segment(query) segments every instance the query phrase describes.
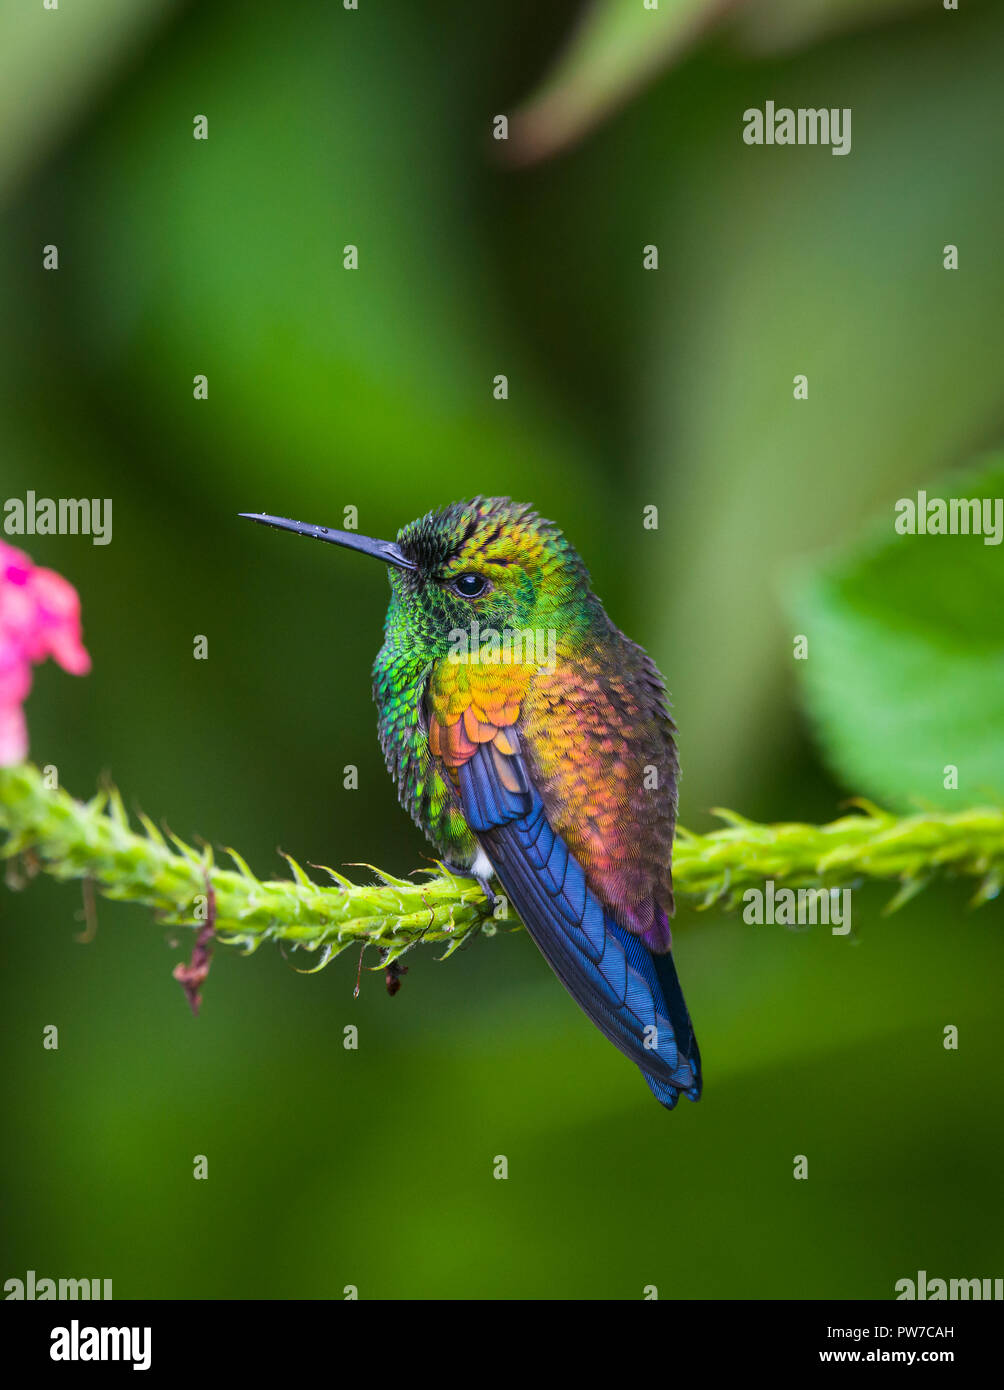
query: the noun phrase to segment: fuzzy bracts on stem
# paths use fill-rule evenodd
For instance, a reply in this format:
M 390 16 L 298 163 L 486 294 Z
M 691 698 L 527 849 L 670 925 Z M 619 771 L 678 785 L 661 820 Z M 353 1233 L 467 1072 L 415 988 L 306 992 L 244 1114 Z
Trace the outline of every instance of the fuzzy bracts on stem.
M 316 866 L 333 884 L 319 885 L 289 856 L 289 880 L 258 880 L 238 853 L 226 850 L 236 869 L 217 867 L 210 847 L 198 852 L 141 815 L 142 834 L 131 828 L 119 792 L 108 788 L 84 804 L 60 789 L 49 790 L 34 765 L 0 768 L 0 830 L 6 859 L 19 855 L 56 878 L 89 880 L 105 897 L 143 903 L 165 924 L 203 926 L 207 884 L 215 895 L 216 940 L 252 951 L 269 938 L 322 953 L 321 965 L 347 946 L 370 944 L 382 949 L 386 965 L 420 942 L 446 944 L 445 958 L 474 932 L 492 933 L 497 925 L 476 883 L 441 870 L 420 871 L 416 879 L 398 879 L 371 868 L 375 884 L 355 884 L 334 869 Z M 987 807 L 948 814 L 933 812 L 899 818 L 862 801 L 855 812 L 824 826 L 790 823 L 762 825 L 720 810 L 725 827 L 702 836 L 679 831 L 673 857 L 676 896 L 699 907 L 736 905 L 745 889 L 761 886 L 766 878 L 786 887 L 838 887 L 866 878 L 897 882 L 900 886 L 888 909 L 902 905 L 939 873 L 976 880 L 975 906 L 997 895 L 1004 880 L 1004 810 Z M 512 915 L 500 925 L 519 925 Z

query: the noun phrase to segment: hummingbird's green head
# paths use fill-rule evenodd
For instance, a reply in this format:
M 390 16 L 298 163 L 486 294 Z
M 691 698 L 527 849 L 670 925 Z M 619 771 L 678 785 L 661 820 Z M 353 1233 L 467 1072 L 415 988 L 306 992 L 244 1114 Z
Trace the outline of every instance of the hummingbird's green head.
M 554 524 L 542 518 L 529 507 L 506 498 L 476 498 L 436 510 L 402 528 L 393 543 L 264 515 L 243 514 L 261 522 L 338 544 L 382 559 L 389 567 L 392 595 L 386 626 L 388 639 L 395 644 L 408 644 L 430 660 L 444 655 L 455 647 L 458 632 L 503 633 L 532 629 L 553 632 L 558 643 L 572 637 L 599 607 L 589 588 L 589 575 L 576 551 Z
M 476 498 L 432 512 L 401 529 L 396 544 L 413 569 L 391 569 L 392 602 L 388 617 L 388 633 L 399 626 L 413 640 L 420 639 L 433 657 L 441 655 L 455 643 L 457 632 L 506 633 L 530 629 L 566 632 L 589 595 L 589 576 L 580 558 L 556 526 L 537 515 L 530 506 L 502 498 Z

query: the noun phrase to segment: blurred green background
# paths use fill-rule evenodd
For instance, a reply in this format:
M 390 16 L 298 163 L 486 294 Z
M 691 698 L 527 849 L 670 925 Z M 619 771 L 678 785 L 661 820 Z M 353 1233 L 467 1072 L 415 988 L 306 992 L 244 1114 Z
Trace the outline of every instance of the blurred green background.
M 336 526 L 354 504 L 362 532 L 386 536 L 430 507 L 481 491 L 524 498 L 564 525 L 615 621 L 650 650 L 668 678 L 680 731 L 682 823 L 705 830 L 717 804 L 763 819 L 829 819 L 848 793 L 935 802 L 968 691 L 937 708 L 946 746 L 905 788 L 815 739 L 791 654 L 805 575 L 875 522 L 890 535 L 893 503 L 998 443 L 1004 419 L 1003 6 L 883 5 L 865 28 L 860 4 L 751 5 L 665 59 L 573 146 L 535 165 L 504 160 L 489 131 L 552 71 L 581 12 L 575 3 L 320 5 L 101 3 L 48 11 L 0 3 L 0 379 L 1 496 L 112 497 L 114 541 L 36 536 L 23 545 L 78 585 L 94 672 L 82 682 L 42 668 L 29 707 L 33 757 L 83 796 L 106 769 L 131 803 L 183 834 L 237 846 L 259 873 L 281 873 L 278 846 L 305 862 L 371 862 L 403 874 L 430 852 L 397 803 L 377 746 L 368 682 L 387 597 L 379 567 L 237 522 L 238 510 L 264 510 Z M 272 1297 L 519 1298 L 743 1297 L 890 1297 L 899 1277 L 1001 1275 L 1001 904 L 970 914 L 963 885 L 939 885 L 886 921 L 883 889 L 857 891 L 853 938 L 744 926 L 738 914 L 680 912 L 676 955 L 705 1058 L 706 1097 L 669 1115 L 564 994 L 522 932 L 477 942 L 445 964 L 419 952 L 396 999 L 347 955 L 309 979 L 269 947 L 248 960 L 219 949 L 196 1022 L 169 972 L 181 953 L 143 910 L 101 902 L 96 940 L 82 946 L 78 890 L 41 881 L 0 897 L 4 1031 L 3 1274 L 113 1278 L 116 1297 Z M 742 110 L 765 103 L 853 108 L 853 153 L 742 144 Z M 949 550 L 926 549 L 885 652 L 950 579 Z M 1001 607 L 968 596 L 984 660 L 1000 658 Z M 899 767 L 896 711 L 927 707 L 917 680 L 880 711 L 890 764 Z M 971 767 L 957 806 L 1003 791 Z M 42 271 L 42 246 L 59 245 L 59 272 Z M 808 374 L 809 401 L 792 401 L 794 374 Z M 960 246 L 959 271 L 942 269 L 944 244 Z M 360 270 L 342 269 L 344 244 L 359 245 Z M 642 507 L 656 503 L 661 529 L 642 530 Z M 42 1050 L 42 1027 L 56 1023 L 60 1050 Z M 659 245 L 659 271 L 641 269 L 647 243 Z M 959 1051 L 942 1049 L 944 1025 L 959 1026 Z M 495 374 L 509 376 L 509 400 L 492 400 Z M 194 1155 L 208 1156 L 209 1181 L 192 1180 Z M 360 1027 L 359 1051 L 341 1047 L 346 1024 Z M 195 115 L 209 117 L 209 141 L 192 140 Z M 347 763 L 359 766 L 359 791 L 342 790 Z M 809 1157 L 809 1181 L 792 1180 L 796 1154 Z M 208 375 L 208 401 L 193 400 L 194 374 Z M 195 635 L 208 636 L 209 660 L 192 660 Z

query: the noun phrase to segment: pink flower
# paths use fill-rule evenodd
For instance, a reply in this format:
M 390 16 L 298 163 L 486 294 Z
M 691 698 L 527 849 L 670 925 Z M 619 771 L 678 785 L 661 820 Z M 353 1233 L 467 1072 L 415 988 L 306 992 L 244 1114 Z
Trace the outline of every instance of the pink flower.
M 80 601 L 74 587 L 54 571 L 34 566 L 29 556 L 0 540 L 0 766 L 22 762 L 28 751 L 27 732 L 22 706 L 31 688 L 31 665 L 51 657 L 69 673 L 81 675 L 90 671 L 90 658 L 81 642 Z

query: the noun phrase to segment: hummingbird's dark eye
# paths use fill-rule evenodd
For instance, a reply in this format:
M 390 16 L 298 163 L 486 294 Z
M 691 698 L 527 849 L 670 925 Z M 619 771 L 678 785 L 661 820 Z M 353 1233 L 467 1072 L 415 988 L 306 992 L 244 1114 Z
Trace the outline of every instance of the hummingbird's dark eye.
M 488 586 L 488 581 L 483 576 L 469 571 L 456 577 L 452 581 L 452 586 L 457 594 L 466 598 L 476 597 L 484 593 Z

